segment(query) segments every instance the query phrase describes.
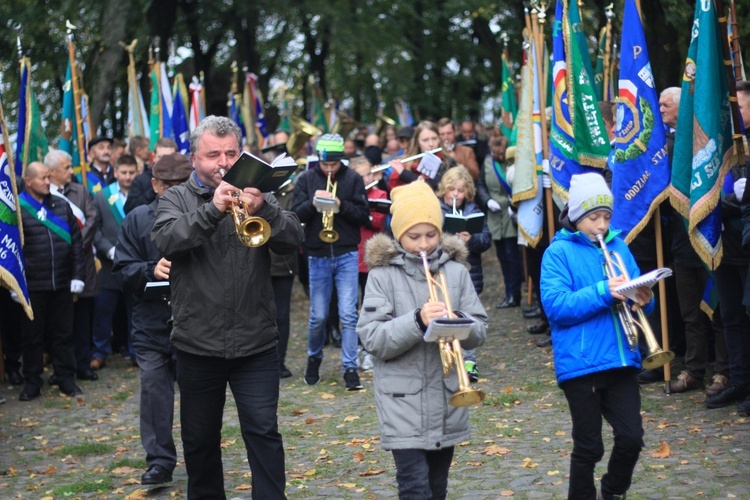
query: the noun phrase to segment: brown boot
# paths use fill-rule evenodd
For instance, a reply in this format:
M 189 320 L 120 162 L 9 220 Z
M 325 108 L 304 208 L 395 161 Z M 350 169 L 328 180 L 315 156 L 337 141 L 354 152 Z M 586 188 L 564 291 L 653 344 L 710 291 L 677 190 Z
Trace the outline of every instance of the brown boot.
M 726 387 L 729 382 L 728 377 L 720 374 L 714 374 L 711 385 L 706 389 L 706 394 L 710 397 L 715 395 L 722 391 Z
M 670 391 L 674 393 L 680 393 L 700 388 L 703 386 L 703 380 L 693 376 L 687 371 L 682 371 L 676 381 L 670 381 Z

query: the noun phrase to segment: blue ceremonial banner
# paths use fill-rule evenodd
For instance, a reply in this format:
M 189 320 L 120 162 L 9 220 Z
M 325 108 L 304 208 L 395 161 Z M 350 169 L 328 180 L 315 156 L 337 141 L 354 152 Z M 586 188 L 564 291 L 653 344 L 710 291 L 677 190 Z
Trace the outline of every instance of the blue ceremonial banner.
M 559 206 L 566 201 L 572 175 L 588 172 L 600 172 L 605 165 L 610 149 L 603 120 L 597 104 L 596 92 L 593 83 L 594 79 L 586 44 L 586 39 L 576 1 L 559 0 L 557 4 L 553 32 L 553 83 L 554 89 L 549 159 L 553 191 Z
M 0 284 L 17 294 L 23 308 L 29 319 L 33 320 L 33 313 L 30 303 L 25 275 L 25 262 L 22 250 L 22 228 L 14 170 L 11 166 L 8 153 L 10 148 L 6 148 L 6 132 L 2 109 L 0 104 Z
M 177 145 L 178 152 L 184 155 L 188 154 L 190 149 L 189 138 L 190 134 L 187 113 L 185 107 L 186 97 L 187 99 L 186 91 L 187 92 L 183 77 L 181 73 L 176 75 L 174 85 L 174 103 L 172 115 L 172 123 L 174 138 Z
M 720 32 L 714 3 L 709 1 L 696 2 L 694 19 L 684 72 L 674 147 L 670 196 L 672 205 L 687 221 L 688 235 L 692 245 L 709 270 L 714 270 L 720 264 L 722 256 L 720 200 L 722 185 L 730 167 L 735 161 L 732 134 L 728 87 L 723 62 L 721 37 L 727 34 Z
M 612 173 L 612 192 L 615 199 L 611 224 L 622 232 L 629 244 L 648 223 L 653 212 L 667 196 L 670 179 L 670 167 L 666 144 L 666 137 L 659 107 L 643 27 L 634 0 L 626 0 L 623 19 L 620 66 L 619 95 L 617 102 L 617 121 L 614 157 L 611 165 Z

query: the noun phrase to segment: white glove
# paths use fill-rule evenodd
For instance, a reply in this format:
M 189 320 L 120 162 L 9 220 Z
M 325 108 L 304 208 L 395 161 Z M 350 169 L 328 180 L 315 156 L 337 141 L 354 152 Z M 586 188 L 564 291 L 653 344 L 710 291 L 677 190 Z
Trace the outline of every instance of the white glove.
M 746 178 L 740 178 L 734 183 L 733 187 L 734 193 L 738 201 L 741 201 L 744 195 L 746 184 Z
M 547 159 L 543 159 L 542 169 L 543 173 L 548 174 L 549 174 L 550 170 L 549 164 L 549 160 Z
M 548 189 L 552 188 L 551 187 L 551 179 L 549 174 L 545 172 L 542 176 L 542 182 L 543 188 Z
M 111 247 L 107 253 L 107 258 L 111 261 L 115 260 L 114 259 L 115 253 L 115 248 L 113 245 L 112 249 Z
M 502 209 L 499 203 L 493 199 L 491 199 L 487 202 L 487 206 L 490 211 L 495 212 L 496 212 Z
M 19 304 L 21 303 L 20 299 L 17 293 L 13 291 L 10 291 L 10 296 L 13 301 Z
M 72 281 L 71 279 L 70 289 L 71 293 L 76 295 L 82 293 L 85 285 L 83 281 L 77 279 L 73 279 Z

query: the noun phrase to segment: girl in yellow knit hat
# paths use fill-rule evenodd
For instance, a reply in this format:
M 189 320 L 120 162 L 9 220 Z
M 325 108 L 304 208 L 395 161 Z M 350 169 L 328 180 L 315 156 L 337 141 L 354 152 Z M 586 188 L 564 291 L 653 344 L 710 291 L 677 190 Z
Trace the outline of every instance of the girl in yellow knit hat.
M 432 320 L 448 315 L 444 302 L 430 300 L 421 252 L 425 252 L 431 275 L 439 272 L 445 276 L 451 304 L 457 316 L 473 319 L 474 323 L 468 337 L 460 343 L 464 349 L 476 348 L 485 341 L 487 315 L 477 296 L 465 265 L 467 250 L 462 241 L 454 235 L 442 235 L 443 217 L 438 200 L 431 188 L 422 180 L 392 190 L 391 223 L 394 239 L 382 234 L 374 236 L 366 245 L 366 261 L 370 270 L 357 329 L 362 346 L 374 356 L 373 376 L 376 406 L 383 448 L 392 451 L 397 471 L 396 475 L 400 498 L 445 498 L 449 471 L 455 445 L 470 438 L 468 408 L 451 406 L 447 401 L 458 389 L 456 370 L 452 369 L 449 378 L 445 379 L 438 343 L 425 341 L 425 333 Z

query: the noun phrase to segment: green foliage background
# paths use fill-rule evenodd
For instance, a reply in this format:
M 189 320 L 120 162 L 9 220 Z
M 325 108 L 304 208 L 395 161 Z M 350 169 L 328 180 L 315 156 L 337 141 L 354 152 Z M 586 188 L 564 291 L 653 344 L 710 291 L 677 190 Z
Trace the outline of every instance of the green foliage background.
M 127 55 L 117 44 L 138 38 L 135 54 L 143 95 L 148 96 L 148 46 L 158 40 L 161 60 L 165 60 L 171 46 L 179 47 L 178 56 L 192 51 L 191 57 L 179 58 L 173 70 L 182 72 L 187 80 L 201 72 L 205 75 L 209 113 L 224 114 L 232 76 L 230 65 L 233 60 L 259 75 L 261 92 L 266 96 L 269 125 L 274 127 L 282 92 L 288 98 L 295 113 L 305 115 L 312 82 L 318 82 L 326 96 L 340 100 L 358 121 L 373 122 L 380 99 L 386 106 L 385 114 L 395 118 L 394 101 L 404 99 L 419 118 L 450 116 L 459 119 L 482 116 L 483 102 L 500 97 L 500 73 L 501 31 L 510 34 L 509 52 L 515 69 L 520 61 L 524 2 L 520 0 L 497 1 L 485 0 L 258 0 L 247 2 L 232 0 L 18 0 L 3 3 L 1 21 L 6 27 L 0 31 L 0 90 L 10 131 L 14 131 L 19 77 L 16 37 L 20 35 L 23 54 L 32 58 L 33 80 L 50 140 L 57 136 L 67 55 L 65 20 L 76 24 L 75 43 L 78 60 L 82 63 L 84 84 L 89 95 L 94 123 L 104 133 L 122 136 L 126 125 Z M 689 0 L 651 0 L 641 1 L 654 74 L 659 88 L 679 84 L 695 3 Z M 605 22 L 604 7 L 608 1 L 584 0 L 583 11 L 592 59 L 596 45 L 594 35 Z M 741 40 L 747 38 L 750 24 L 741 22 L 750 10 L 750 0 L 736 0 Z M 624 0 L 615 0 L 615 40 L 619 39 L 620 17 Z M 549 2 L 546 38 L 554 12 L 554 2 Z

